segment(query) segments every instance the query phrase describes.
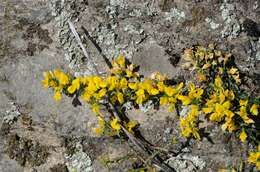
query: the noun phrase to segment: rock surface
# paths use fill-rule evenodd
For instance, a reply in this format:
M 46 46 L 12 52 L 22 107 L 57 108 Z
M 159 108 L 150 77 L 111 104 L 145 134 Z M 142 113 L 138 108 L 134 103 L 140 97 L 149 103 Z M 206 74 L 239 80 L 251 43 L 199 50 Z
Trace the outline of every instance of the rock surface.
M 70 170 L 93 171 L 124 171 L 131 168 L 137 164 L 136 160 L 126 161 L 104 165 L 104 159 L 115 159 L 132 152 L 126 143 L 106 138 L 96 138 L 90 130 L 96 122 L 95 117 L 86 105 L 74 108 L 69 98 L 64 98 L 59 104 L 53 101 L 51 91 L 43 89 L 40 82 L 44 71 L 59 68 L 78 75 L 91 73 L 91 67 L 84 57 L 74 37 L 68 28 L 67 21 L 72 21 L 80 34 L 84 35 L 81 25 L 85 27 L 93 39 L 100 47 L 104 55 L 111 59 L 121 53 L 140 66 L 141 72 L 147 75 L 155 71 L 159 71 L 172 77 L 181 76 L 188 80 L 194 77 L 180 69 L 181 55 L 183 48 L 196 44 L 206 45 L 213 42 L 217 43 L 220 49 L 231 52 L 235 56 L 235 60 L 240 70 L 252 78 L 248 80 L 249 90 L 260 96 L 260 4 L 259 0 L 238 1 L 174 0 L 48 0 L 1 0 L 0 5 L 0 126 L 0 171 L 11 172 L 29 171 L 50 172 L 58 171 L 65 172 Z M 211 140 L 205 140 L 201 142 L 191 141 L 189 150 L 178 158 L 187 160 L 180 162 L 174 159 L 174 166 L 181 171 L 215 171 L 221 168 L 237 165 L 244 156 L 242 152 L 246 147 L 228 135 L 221 134 L 220 129 L 209 126 Z M 178 122 L 174 119 L 174 115 L 162 110 L 158 112 L 149 111 L 144 115 L 139 112 L 133 112 L 142 125 L 141 130 L 144 136 L 154 144 L 170 146 L 175 150 L 182 149 L 180 143 L 186 142 L 180 136 L 177 128 Z M 101 72 L 107 71 L 107 67 L 93 43 L 88 38 L 83 42 Z M 191 167 L 190 162 L 199 163 L 195 168 Z M 176 139 L 178 140 L 176 144 L 171 143 Z M 80 164 L 82 160 L 87 164 Z M 79 152 L 77 145 L 81 147 Z

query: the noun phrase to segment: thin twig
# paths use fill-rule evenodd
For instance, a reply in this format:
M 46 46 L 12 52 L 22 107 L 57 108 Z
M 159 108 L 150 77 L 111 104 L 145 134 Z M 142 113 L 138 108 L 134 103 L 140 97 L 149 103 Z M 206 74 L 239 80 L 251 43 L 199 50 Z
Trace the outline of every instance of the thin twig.
M 93 59 L 90 57 L 83 44 L 79 36 L 79 35 L 76 30 L 72 22 L 70 21 L 68 21 L 69 27 L 74 36 L 83 52 L 83 53 L 87 60 L 89 60 L 89 62 L 90 62 L 92 66 L 95 71 L 94 70 L 94 74 L 98 75 L 99 74 L 95 64 L 94 63 Z

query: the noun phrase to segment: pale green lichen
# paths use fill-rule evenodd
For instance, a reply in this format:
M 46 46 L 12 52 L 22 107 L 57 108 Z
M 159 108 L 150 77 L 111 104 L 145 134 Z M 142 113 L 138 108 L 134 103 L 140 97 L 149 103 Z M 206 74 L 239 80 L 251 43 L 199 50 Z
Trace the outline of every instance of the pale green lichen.
M 221 32 L 221 36 L 224 38 L 228 37 L 228 38 L 232 39 L 237 37 L 241 31 L 241 27 L 236 15 L 234 12 L 235 10 L 235 6 L 232 4 L 227 3 L 227 1 L 224 1 L 220 8 L 221 12 L 221 15 L 224 22 L 223 26 L 224 26 L 223 30 Z
M 215 23 L 212 19 L 207 17 L 205 20 L 208 25 L 209 23 L 210 28 L 214 30 L 218 28 L 220 25 L 220 24 Z
M 3 120 L 4 123 L 12 124 L 16 119 L 17 121 L 17 119 L 21 114 L 19 111 L 19 109 L 16 103 L 12 102 L 10 104 L 11 106 L 9 110 L 8 109 L 4 115 Z
M 165 20 L 168 21 L 173 21 L 173 19 L 176 19 L 178 21 L 186 19 L 184 18 L 186 17 L 184 12 L 176 8 L 172 8 L 171 7 L 170 12 L 166 12 L 165 15 Z
M 69 171 L 72 172 L 93 172 L 92 162 L 90 158 L 82 149 L 82 146 L 79 142 L 76 147 L 76 148 L 75 152 L 71 155 L 65 155 L 65 157 L 67 161 L 66 165 Z
M 178 172 L 194 172 L 198 170 L 204 170 L 202 169 L 206 167 L 206 162 L 198 156 L 194 156 L 190 154 L 186 153 L 182 154 L 177 156 L 178 157 L 173 157 L 167 160 L 167 163 L 172 167 Z
M 65 60 L 69 61 L 69 66 L 77 75 L 81 75 L 90 74 L 93 67 L 90 65 L 88 61 L 84 62 L 85 57 L 82 52 L 74 36 L 69 28 L 68 21 L 74 19 L 72 18 L 77 18 L 78 12 L 82 10 L 83 10 L 84 7 L 80 5 L 83 1 L 84 0 L 54 0 L 56 1 L 51 1 L 50 5 L 51 11 L 52 9 L 52 14 L 55 18 L 56 24 L 57 29 L 58 27 L 58 41 L 65 52 Z M 81 65 L 84 64 L 83 66 Z

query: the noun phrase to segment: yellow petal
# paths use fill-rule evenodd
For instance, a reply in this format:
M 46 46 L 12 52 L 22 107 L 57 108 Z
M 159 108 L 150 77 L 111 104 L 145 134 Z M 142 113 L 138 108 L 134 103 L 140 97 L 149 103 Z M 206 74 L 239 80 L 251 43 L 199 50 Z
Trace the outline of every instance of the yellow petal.
M 250 111 L 253 115 L 257 116 L 259 112 L 258 111 L 258 105 L 254 104 L 253 104 L 250 109 Z
M 55 101 L 60 101 L 62 97 L 62 95 L 60 91 L 57 91 L 55 92 L 53 97 Z
M 165 87 L 164 92 L 165 90 L 166 95 L 170 96 L 170 97 L 174 95 L 176 92 L 177 94 L 177 90 L 173 89 L 175 88 L 169 87 Z
M 222 81 L 220 77 L 218 76 L 219 77 L 215 78 L 215 82 L 214 82 L 217 87 L 222 87 Z
M 190 104 L 191 102 L 190 98 L 188 96 L 178 95 L 177 98 L 182 101 L 183 104 L 186 105 Z
M 159 90 L 158 90 L 154 88 L 153 87 L 150 91 L 150 92 L 151 95 L 155 95 L 159 94 Z
M 203 108 L 202 111 L 206 114 L 208 114 L 212 112 L 213 110 L 213 108 L 211 107 L 206 107 L 208 108 Z
M 247 99 L 243 100 L 241 99 L 239 102 L 240 106 L 246 106 L 248 104 L 248 100 Z
M 229 72 L 232 76 L 233 75 L 238 72 L 238 69 L 233 67 L 229 70 Z
M 95 114 L 99 114 L 100 112 L 100 106 L 97 104 L 93 104 L 92 106 L 92 110 Z
M 125 58 L 121 55 L 119 55 L 116 61 L 117 61 L 117 63 L 121 66 L 119 67 L 123 67 L 124 69 L 125 65 Z
M 134 83 L 136 82 L 132 83 L 128 83 L 129 88 L 134 89 L 132 90 L 136 90 L 138 87 L 138 83 Z
M 117 97 L 120 104 L 124 103 L 124 97 L 122 93 L 121 92 L 117 92 Z
M 211 67 L 211 64 L 209 63 L 207 63 L 203 65 L 202 69 L 207 69 Z
M 116 118 L 114 118 L 110 123 L 111 127 L 116 130 L 119 131 L 121 129 L 121 125 L 118 123 L 118 119 Z
M 168 98 L 166 97 L 160 97 L 160 105 L 166 105 L 168 102 Z
M 67 91 L 71 94 L 72 94 L 76 91 L 76 87 L 73 85 L 72 85 L 68 87 Z
M 239 137 L 242 142 L 246 142 L 245 141 L 247 137 L 247 135 L 245 131 L 244 130 L 240 133 Z
M 127 88 L 128 82 L 126 78 L 122 78 L 120 81 L 120 88 L 123 89 Z
M 175 104 L 170 104 L 170 106 L 168 108 L 169 112 L 173 112 L 175 108 Z
M 132 132 L 132 129 L 137 126 L 138 123 L 136 121 L 132 120 L 128 122 L 126 126 L 127 127 L 129 132 Z

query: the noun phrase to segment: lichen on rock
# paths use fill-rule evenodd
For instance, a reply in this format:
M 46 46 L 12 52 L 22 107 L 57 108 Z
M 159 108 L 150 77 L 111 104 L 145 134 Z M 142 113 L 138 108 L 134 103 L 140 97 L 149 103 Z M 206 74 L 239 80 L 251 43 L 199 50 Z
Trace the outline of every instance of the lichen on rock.
M 75 151 L 71 154 L 66 154 L 65 157 L 67 161 L 66 165 L 69 170 L 69 171 L 84 172 L 91 172 L 93 171 L 92 162 L 88 154 L 84 153 L 82 149 L 82 145 L 79 143 L 77 143 Z
M 223 30 L 221 32 L 221 36 L 224 38 L 228 37 L 230 39 L 235 38 L 240 34 L 241 30 L 241 26 L 239 20 L 236 18 L 238 18 L 234 12 L 235 10 L 236 9 L 234 4 L 229 3 L 225 0 L 223 4 L 220 6 L 221 14 L 223 21 L 224 21 L 223 26 Z

